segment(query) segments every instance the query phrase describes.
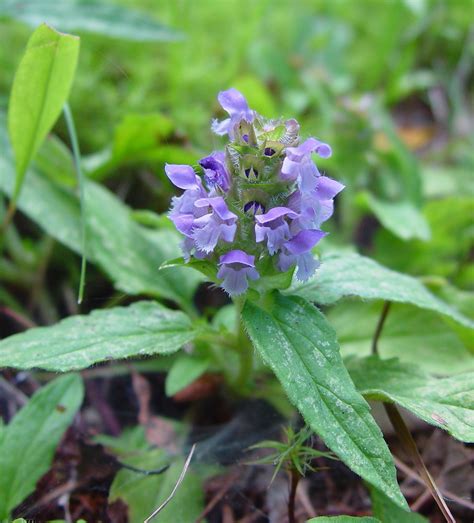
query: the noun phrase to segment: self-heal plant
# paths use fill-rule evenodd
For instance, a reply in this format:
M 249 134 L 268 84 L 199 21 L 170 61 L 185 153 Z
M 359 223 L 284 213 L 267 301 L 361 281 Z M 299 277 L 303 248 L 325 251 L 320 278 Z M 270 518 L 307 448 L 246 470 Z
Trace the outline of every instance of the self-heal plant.
M 175 186 L 184 191 L 182 195 L 174 198 L 169 216 L 183 237 L 182 248 L 185 262 L 193 259 L 204 260 L 217 269 L 216 282 L 231 296 L 242 295 L 250 287 L 262 288 L 262 278 L 277 273 L 288 273 L 290 277 L 295 269 L 297 280 L 305 281 L 313 275 L 319 264 L 312 254 L 312 249 L 326 234 L 321 229 L 322 224 L 333 214 L 333 198 L 344 188 L 342 184 L 321 174 L 312 158 L 313 153 L 324 158 L 331 156 L 331 147 L 315 138 L 301 139 L 297 120 L 269 120 L 250 109 L 244 96 L 234 88 L 219 93 L 218 100 L 230 118 L 213 122 L 212 129 L 217 134 L 227 136 L 229 140 L 224 151 L 217 151 L 200 160 L 196 168 L 186 165 L 166 165 L 166 174 Z

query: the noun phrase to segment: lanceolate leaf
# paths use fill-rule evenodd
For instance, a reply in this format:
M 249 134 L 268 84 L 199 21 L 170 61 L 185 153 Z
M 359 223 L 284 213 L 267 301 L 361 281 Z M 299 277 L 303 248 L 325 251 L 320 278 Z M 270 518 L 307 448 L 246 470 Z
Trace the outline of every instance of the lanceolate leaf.
M 5 430 L 5 434 L 0 447 L 0 520 L 5 522 L 12 510 L 27 496 L 33 491 L 37 482 L 50 466 L 56 448 L 63 434 L 71 423 L 74 416 L 82 402 L 83 394 L 83 385 L 79 375 L 67 375 L 56 379 L 38 391 L 14 418 Z
M 371 415 L 369 406 L 356 390 L 342 361 L 334 330 L 316 308 L 300 297 L 287 297 L 277 294 L 264 308 L 248 301 L 243 309 L 243 320 L 254 346 L 265 362 L 274 372 L 282 384 L 289 398 L 297 407 L 311 428 L 320 435 L 328 447 L 332 450 L 353 470 L 392 499 L 402 507 L 406 507 L 406 503 L 399 489 L 392 459 L 381 432 Z
M 364 299 L 379 299 L 397 302 L 410 303 L 418 307 L 432 310 L 449 317 L 463 325 L 474 328 L 474 323 L 428 291 L 416 278 L 393 271 L 368 258 L 355 254 L 335 254 L 323 257 L 321 265 L 315 276 L 305 283 L 295 282 L 288 292 L 292 294 L 296 294 L 312 301 L 325 305 L 333 304 L 343 297 L 358 297 Z
M 65 371 L 85 368 L 95 363 L 115 359 L 152 354 L 169 354 L 177 351 L 184 344 L 193 339 L 195 333 L 188 317 L 183 312 L 170 310 L 154 302 L 138 302 L 127 307 L 120 307 L 95 311 L 88 315 L 70 317 L 51 327 L 43 327 L 31 329 L 23 333 L 12 336 L 0 342 L 0 367 L 31 368 L 41 368 L 54 371 Z
M 474 442 L 474 371 L 452 377 L 439 379 L 430 376 L 411 365 L 403 364 L 394 359 L 382 360 L 375 355 L 364 359 L 351 359 L 348 363 L 348 369 L 357 388 L 366 398 L 397 403 L 425 421 L 447 431 L 456 438 L 466 442 Z
M 161 264 L 179 253 L 179 237 L 173 229 L 150 230 L 138 224 L 132 219 L 130 209 L 116 198 L 110 191 L 93 182 L 86 182 L 85 187 L 85 213 L 88 243 L 86 255 L 90 261 L 99 265 L 115 284 L 118 289 L 131 294 L 143 294 L 170 299 L 189 309 L 196 286 L 202 278 L 194 271 L 178 268 L 167 271 L 158 271 Z M 81 251 L 81 234 L 80 211 L 78 197 L 70 190 L 52 180 L 41 176 L 31 168 L 28 178 L 18 202 L 18 206 L 26 215 L 37 223 L 53 237 L 78 253 Z M 0 113 L 0 191 L 9 195 L 13 193 L 14 173 L 10 149 Z
M 61 34 L 44 24 L 34 32 L 29 41 L 24 55 L 16 72 L 9 103 L 8 124 L 12 145 L 15 154 L 16 170 L 17 174 L 12 198 L 16 201 L 28 166 L 36 152 L 57 119 L 68 96 L 76 68 L 79 51 L 79 38 L 71 35 Z
M 169 41 L 178 39 L 182 36 L 177 32 L 165 26 L 146 13 L 126 8 L 105 0 L 4 0 L 0 6 L 0 17 L 14 18 L 34 27 L 44 22 L 52 25 L 62 31 L 82 31 L 96 33 L 128 40 L 143 41 Z

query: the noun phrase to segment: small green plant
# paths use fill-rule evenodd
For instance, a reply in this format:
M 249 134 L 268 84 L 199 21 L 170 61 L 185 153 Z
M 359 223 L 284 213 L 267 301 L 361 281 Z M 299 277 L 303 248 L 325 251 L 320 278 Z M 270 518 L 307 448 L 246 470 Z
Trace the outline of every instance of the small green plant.
M 67 104 L 78 64 L 79 39 L 43 24 L 33 32 L 14 79 L 7 116 L 0 108 L 0 190 L 10 204 L 1 203 L 0 269 L 2 306 L 25 326 L 29 309 L 14 297 L 16 289 L 38 295 L 38 281 L 51 261 L 54 242 L 63 246 L 59 258 L 67 258 L 70 277 L 77 284 L 76 252 L 114 285 L 117 294 L 103 309 L 81 309 L 61 321 L 62 307 L 39 326 L 0 340 L 0 368 L 68 373 L 40 389 L 7 426 L 0 426 L 0 518 L 6 522 L 51 463 L 53 452 L 83 399 L 79 372 L 98 364 L 120 365 L 127 358 L 149 358 L 143 364 L 166 371 L 165 393 L 171 398 L 210 374 L 232 397 L 260 397 L 280 407 L 288 400 L 307 425 L 301 430 L 285 429 L 284 442 L 264 441 L 253 447 L 271 451 L 257 463 L 271 463 L 291 476 L 289 519 L 294 521 L 294 497 L 299 479 L 313 469 L 314 458 L 339 459 L 363 479 L 370 489 L 376 518 L 415 522 L 399 485 L 393 458 L 367 400 L 383 402 L 448 522 L 452 517 L 439 491 L 429 475 L 398 412 L 397 405 L 462 442 L 474 442 L 471 295 L 454 287 L 453 282 L 469 289 L 469 219 L 458 217 L 460 207 L 467 212 L 472 204 L 466 188 L 448 179 L 446 199 L 434 198 L 423 215 L 422 175 L 415 159 L 404 146 L 379 99 L 367 114 L 348 97 L 348 86 L 358 83 L 331 69 L 314 83 L 314 74 L 337 56 L 350 55 L 349 34 L 333 18 L 327 33 L 339 35 L 329 55 L 321 48 L 321 64 L 312 63 L 295 80 L 268 49 L 253 50 L 252 57 L 270 68 L 287 104 L 281 111 L 264 83 L 250 76 L 238 87 L 219 92 L 218 101 L 229 117 L 211 124 L 217 138 L 210 139 L 201 120 L 192 120 L 192 105 L 178 75 L 172 77 L 166 101 L 173 101 L 169 114 L 128 114 L 120 121 L 110 147 L 81 159 L 71 110 Z M 94 11 L 75 1 L 67 2 L 74 17 L 41 2 L 20 2 L 13 0 L 0 8 L 2 17 L 30 20 L 54 15 L 62 30 L 81 28 L 140 41 L 176 40 L 180 35 L 154 21 L 111 5 Z M 127 500 L 132 521 L 142 521 L 169 493 L 182 469 L 178 459 L 162 477 L 138 477 L 131 469 L 118 472 L 111 488 L 109 501 Z M 153 165 L 159 188 L 157 198 L 164 212 L 175 189 L 169 214 L 133 209 L 99 181 L 137 165 Z M 194 502 L 186 505 L 183 491 L 177 501 L 190 522 L 203 512 L 202 486 L 190 467 L 186 482 Z M 228 304 L 218 310 L 197 307 L 195 297 L 203 281 L 223 290 Z M 150 469 L 168 462 L 165 451 L 148 448 L 141 433 L 142 454 L 130 457 L 130 467 Z M 44 238 L 22 240 L 15 213 L 22 213 L 46 233 Z M 356 247 L 364 252 L 365 240 L 349 247 L 353 237 L 367 233 L 367 215 L 378 219 L 376 234 L 367 249 L 375 259 L 356 253 Z M 395 101 L 410 80 L 389 72 L 387 98 Z M 382 61 L 377 69 L 355 64 L 368 87 L 384 74 Z M 69 137 L 73 151 L 51 131 L 62 113 L 65 118 L 62 134 Z M 308 442 L 315 433 L 330 451 L 316 451 Z M 216 92 L 224 87 L 213 78 L 198 90 Z M 297 49 L 303 61 L 312 59 L 313 44 Z M 197 84 L 192 60 L 186 60 L 185 73 Z M 171 502 L 162 516 L 172 521 L 177 509 Z M 308 135 L 328 133 L 332 146 Z M 68 384 L 67 402 L 53 392 Z M 413 63 L 416 46 L 409 48 L 403 62 Z M 202 130 L 190 139 L 182 136 L 183 129 Z M 118 106 L 114 84 L 109 105 Z M 275 117 L 296 112 L 300 120 Z M 48 294 L 41 303 L 48 311 L 52 300 Z M 352 18 L 359 20 L 359 9 L 348 9 Z M 35 452 L 29 452 L 31 434 L 35 435 Z M 457 85 L 450 85 L 449 92 L 455 102 Z M 77 121 L 86 124 L 87 117 L 76 111 Z M 329 220 L 337 203 L 337 220 Z M 333 75 L 342 81 L 331 87 Z M 50 419 L 54 430 L 42 425 Z M 157 494 L 151 497 L 144 484 Z M 376 44 L 383 37 L 371 35 Z

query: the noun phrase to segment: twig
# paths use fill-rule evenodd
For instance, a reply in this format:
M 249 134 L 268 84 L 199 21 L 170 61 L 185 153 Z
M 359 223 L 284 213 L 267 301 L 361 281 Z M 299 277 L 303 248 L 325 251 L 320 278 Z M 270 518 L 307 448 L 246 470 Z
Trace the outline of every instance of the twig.
M 183 481 L 190 464 L 193 455 L 196 447 L 194 443 L 187 458 L 180 475 L 173 489 L 170 494 L 158 508 L 149 516 L 144 521 L 144 523 L 148 523 L 150 521 L 163 510 L 163 509 L 171 500 L 174 496 L 177 490 Z
M 391 301 L 385 301 L 384 304 L 372 341 L 371 353 L 374 355 L 378 353 L 378 341 L 382 332 L 386 318 L 390 309 Z
M 414 471 L 394 455 L 393 457 L 396 467 L 406 475 L 417 483 L 421 485 L 425 486 L 425 483 L 421 477 Z M 445 498 L 458 504 L 471 510 L 474 510 L 474 503 L 468 500 L 464 499 L 449 491 L 443 488 L 439 488 Z
M 441 493 L 427 468 L 412 436 L 406 424 L 396 406 L 390 403 L 384 403 L 384 407 L 389 418 L 405 450 L 410 457 L 420 476 L 423 480 L 444 516 L 448 523 L 455 523 L 455 520 L 450 511 Z
M 32 328 L 36 326 L 34 322 L 27 317 L 7 307 L 0 307 L 0 314 L 7 316 L 14 320 L 17 324 L 26 329 Z

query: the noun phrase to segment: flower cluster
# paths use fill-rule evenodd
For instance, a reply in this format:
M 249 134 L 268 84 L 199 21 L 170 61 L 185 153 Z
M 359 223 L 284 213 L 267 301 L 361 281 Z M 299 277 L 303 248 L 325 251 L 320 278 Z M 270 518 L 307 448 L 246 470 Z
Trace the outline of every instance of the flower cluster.
M 344 187 L 341 183 L 321 175 L 312 159 L 313 153 L 323 158 L 331 156 L 331 147 L 313 138 L 301 141 L 299 135 L 299 124 L 294 120 L 267 120 L 249 108 L 245 97 L 234 88 L 218 94 L 218 100 L 230 118 L 212 124 L 213 131 L 220 135 L 228 135 L 229 141 L 224 151 L 218 151 L 200 160 L 195 169 L 187 165 L 166 165 L 166 173 L 173 184 L 184 191 L 182 195 L 173 199 L 169 217 L 184 236 L 182 247 L 185 260 L 189 261 L 191 257 L 209 260 L 218 266 L 217 277 L 222 288 L 231 295 L 243 294 L 252 282 L 260 279 L 267 270 L 285 272 L 296 268 L 296 276 L 301 282 L 312 276 L 318 265 L 312 254 L 312 249 L 325 235 L 320 226 L 333 214 L 333 199 Z

